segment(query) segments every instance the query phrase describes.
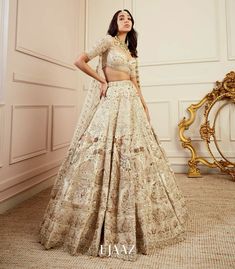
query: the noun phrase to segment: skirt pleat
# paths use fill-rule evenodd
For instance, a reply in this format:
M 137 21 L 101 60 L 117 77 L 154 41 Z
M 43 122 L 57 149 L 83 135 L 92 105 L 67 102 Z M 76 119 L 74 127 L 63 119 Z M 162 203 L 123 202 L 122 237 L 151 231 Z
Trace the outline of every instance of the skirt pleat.
M 63 172 L 63 179 L 56 192 L 52 188 L 52 193 L 40 226 L 40 242 L 47 249 L 57 247 L 61 247 L 73 255 L 85 255 L 120 258 L 126 260 L 137 260 L 137 254 L 152 254 L 160 248 L 183 240 L 185 222 L 187 218 L 187 211 L 184 198 L 176 183 L 174 173 L 170 166 L 169 162 L 154 130 L 148 120 L 140 99 L 133 83 L 128 80 L 113 82 L 109 82 L 106 97 L 102 98 L 98 107 L 89 125 L 79 142 L 69 166 Z

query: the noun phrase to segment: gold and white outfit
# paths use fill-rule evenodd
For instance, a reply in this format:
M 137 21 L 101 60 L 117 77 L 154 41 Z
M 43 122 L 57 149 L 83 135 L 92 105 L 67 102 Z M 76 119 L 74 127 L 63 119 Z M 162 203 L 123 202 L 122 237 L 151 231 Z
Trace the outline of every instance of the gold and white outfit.
M 74 135 L 66 156 L 59 170 L 44 217 L 40 226 L 40 242 L 47 249 L 55 247 L 61 247 L 73 255 L 84 255 L 113 257 L 135 261 L 138 254 L 151 254 L 159 248 L 175 243 L 184 239 L 184 229 L 187 212 L 184 198 L 175 181 L 175 175 L 171 168 L 163 148 L 148 120 L 140 98 L 133 83 L 129 80 L 109 82 L 106 97 L 99 98 L 99 83 L 93 80 L 85 101 Z M 100 54 L 100 67 L 108 66 L 127 73 L 134 77 L 138 71 L 136 59 L 128 57 L 115 38 L 106 34 L 87 54 L 90 60 Z M 106 250 L 111 248 L 112 254 Z M 98 67 L 97 72 L 101 72 Z

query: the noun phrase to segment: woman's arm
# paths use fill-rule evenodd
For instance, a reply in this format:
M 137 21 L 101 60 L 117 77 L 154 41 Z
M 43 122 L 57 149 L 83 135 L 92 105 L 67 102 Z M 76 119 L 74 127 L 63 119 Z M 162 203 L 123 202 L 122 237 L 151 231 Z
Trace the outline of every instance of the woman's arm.
M 100 92 L 100 97 L 105 96 L 106 94 L 107 88 L 107 84 L 106 79 L 101 76 L 87 64 L 88 62 L 89 61 L 99 55 L 101 55 L 108 49 L 109 49 L 113 42 L 113 37 L 110 35 L 106 35 L 106 36 L 97 41 L 89 51 L 84 52 L 75 60 L 74 64 L 81 70 L 85 73 L 97 80 L 101 83 Z
M 104 83 L 107 81 L 102 77 L 86 63 L 90 60 L 89 59 L 86 53 L 82 53 L 76 60 L 74 63 L 75 67 L 76 66 L 85 73 L 90 76 L 102 83 Z
M 100 55 L 106 51 L 108 49 L 109 49 L 113 42 L 113 37 L 110 35 L 106 35 L 106 36 L 98 40 L 89 51 L 84 52 L 75 60 L 74 65 L 78 67 L 81 70 L 90 76 L 102 83 L 106 82 L 106 80 L 102 77 L 94 70 L 87 64 L 87 62 L 99 55 Z
M 81 54 L 74 63 L 75 67 L 76 66 L 85 73 L 90 76 L 97 80 L 101 83 L 100 90 L 100 98 L 106 95 L 107 87 L 107 83 L 106 79 L 102 77 L 86 63 L 90 60 L 87 54 L 85 52 Z

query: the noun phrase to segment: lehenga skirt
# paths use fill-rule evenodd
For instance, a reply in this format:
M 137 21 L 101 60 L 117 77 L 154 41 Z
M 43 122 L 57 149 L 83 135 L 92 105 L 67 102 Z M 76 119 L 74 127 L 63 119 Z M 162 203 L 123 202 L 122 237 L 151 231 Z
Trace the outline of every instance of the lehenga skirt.
M 153 254 L 157 249 L 183 240 L 187 215 L 185 200 L 175 181 L 175 176 L 164 151 L 147 117 L 134 85 L 130 80 L 108 82 L 106 97 L 102 98 L 98 107 L 89 125 L 77 145 L 73 159 L 64 171 L 64 179 L 56 187 L 56 192 L 52 189 L 50 199 L 40 225 L 39 240 L 46 249 L 61 247 L 73 255 L 87 255 L 105 257 L 114 257 L 132 261 L 136 260 L 138 254 Z

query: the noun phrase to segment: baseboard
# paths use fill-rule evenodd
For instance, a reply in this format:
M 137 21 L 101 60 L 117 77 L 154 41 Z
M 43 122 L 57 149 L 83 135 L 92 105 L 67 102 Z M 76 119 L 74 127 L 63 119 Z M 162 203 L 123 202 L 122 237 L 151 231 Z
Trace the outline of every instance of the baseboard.
M 0 214 L 2 214 L 8 210 L 15 207 L 16 206 L 22 202 L 30 198 L 43 190 L 48 188 L 52 186 L 54 183 L 55 177 L 57 176 L 53 176 L 36 185 L 31 188 L 24 191 L 0 203 Z
M 172 170 L 176 173 L 183 174 L 187 174 L 189 169 L 189 166 L 186 164 L 176 163 L 172 163 L 171 166 Z M 202 175 L 205 174 L 219 174 L 221 173 L 219 168 L 211 168 L 201 164 L 199 164 L 197 168 L 199 168 L 200 171 Z

